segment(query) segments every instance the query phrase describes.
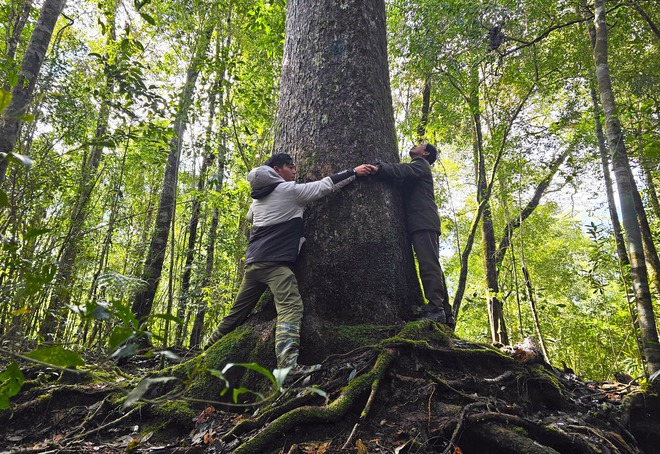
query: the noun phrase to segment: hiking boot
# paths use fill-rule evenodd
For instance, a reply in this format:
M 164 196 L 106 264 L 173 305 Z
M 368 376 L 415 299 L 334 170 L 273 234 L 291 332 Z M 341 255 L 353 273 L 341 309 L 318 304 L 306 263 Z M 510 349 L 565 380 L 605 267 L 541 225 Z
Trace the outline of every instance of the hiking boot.
M 318 371 L 322 368 L 321 364 L 316 364 L 308 366 L 297 364 L 289 372 L 287 375 L 287 379 L 291 378 L 295 379 L 312 374 Z
M 446 315 L 446 319 L 445 324 L 449 326 L 452 331 L 454 330 L 456 325 L 454 316 L 451 313 Z
M 204 351 L 208 350 L 209 348 L 221 339 L 224 335 L 224 334 L 219 331 L 217 327 L 209 338 L 205 341 L 203 348 Z
M 297 363 L 299 352 L 299 335 L 300 325 L 293 323 L 280 322 L 276 323 L 275 343 L 277 361 L 277 365 L 278 369 L 291 368 L 287 376 L 287 381 L 294 380 L 313 373 L 321 369 L 321 364 L 310 365 L 312 366 L 301 365 Z
M 444 309 L 440 308 L 434 308 L 424 307 L 420 313 L 416 318 L 418 320 L 422 320 L 427 319 L 439 323 L 446 323 L 446 315 Z

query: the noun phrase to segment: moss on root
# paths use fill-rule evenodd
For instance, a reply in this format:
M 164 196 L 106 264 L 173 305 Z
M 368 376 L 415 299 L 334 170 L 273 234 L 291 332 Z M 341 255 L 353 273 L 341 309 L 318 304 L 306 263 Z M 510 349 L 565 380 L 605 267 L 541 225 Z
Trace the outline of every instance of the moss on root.
M 381 353 L 372 369 L 367 373 L 356 378 L 343 388 L 339 396 L 331 403 L 323 407 L 309 406 L 299 407 L 281 416 L 268 425 L 261 431 L 234 450 L 234 454 L 259 454 L 267 451 L 267 446 L 290 430 L 303 424 L 335 422 L 339 420 L 363 398 L 370 389 L 375 381 L 381 378 L 396 356 L 394 350 L 386 349 Z

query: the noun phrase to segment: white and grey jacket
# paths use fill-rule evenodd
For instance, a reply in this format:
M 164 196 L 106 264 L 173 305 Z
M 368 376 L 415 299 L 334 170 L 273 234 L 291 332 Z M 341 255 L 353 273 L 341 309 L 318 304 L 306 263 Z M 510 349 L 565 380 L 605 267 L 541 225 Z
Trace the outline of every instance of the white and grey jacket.
M 247 178 L 252 190 L 251 194 L 253 201 L 248 213 L 248 219 L 253 225 L 246 254 L 246 264 L 258 262 L 281 262 L 294 264 L 303 242 L 303 215 L 306 205 L 332 193 L 354 180 L 356 176 L 354 169 L 346 170 L 314 182 L 299 184 L 292 181 L 287 182 L 269 166 L 261 166 L 250 171 Z

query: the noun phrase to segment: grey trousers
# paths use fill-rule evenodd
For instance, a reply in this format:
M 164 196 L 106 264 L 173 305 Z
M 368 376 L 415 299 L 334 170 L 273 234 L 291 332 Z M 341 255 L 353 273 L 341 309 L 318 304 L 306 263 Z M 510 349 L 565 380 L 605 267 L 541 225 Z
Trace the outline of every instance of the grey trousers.
M 411 233 L 410 238 L 419 266 L 419 272 L 422 283 L 425 298 L 433 305 L 439 308 L 444 308 L 446 315 L 453 314 L 449 299 L 445 277 L 439 262 L 439 234 L 431 230 L 422 230 Z
M 303 302 L 298 290 L 298 284 L 294 273 L 290 266 L 279 262 L 260 262 L 246 265 L 244 276 L 235 301 L 228 314 L 224 317 L 216 330 L 223 335 L 227 334 L 242 324 L 251 312 L 266 289 L 270 289 L 274 296 L 278 322 L 300 325 L 303 314 Z

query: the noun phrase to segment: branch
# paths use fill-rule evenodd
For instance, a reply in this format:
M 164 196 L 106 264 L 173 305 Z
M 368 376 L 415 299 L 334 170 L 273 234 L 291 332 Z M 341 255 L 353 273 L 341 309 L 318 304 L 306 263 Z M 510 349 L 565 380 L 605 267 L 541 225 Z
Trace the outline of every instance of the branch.
M 520 226 L 524 220 L 528 218 L 538 206 L 542 197 L 546 191 L 559 168 L 570 153 L 570 148 L 568 148 L 562 153 L 551 163 L 549 172 L 541 181 L 538 185 L 533 196 L 528 203 L 525 208 L 521 211 L 519 216 L 509 221 L 506 226 L 495 257 L 497 266 L 501 265 L 506 252 L 510 244 L 512 232 Z

